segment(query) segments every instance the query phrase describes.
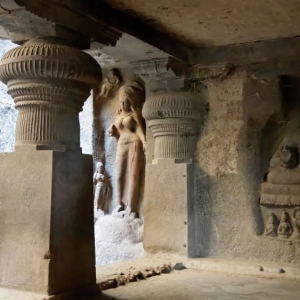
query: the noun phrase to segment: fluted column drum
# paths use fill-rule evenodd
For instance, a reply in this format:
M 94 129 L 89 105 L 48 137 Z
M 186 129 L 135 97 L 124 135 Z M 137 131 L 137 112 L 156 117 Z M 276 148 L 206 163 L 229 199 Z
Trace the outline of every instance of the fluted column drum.
M 143 107 L 143 116 L 148 121 L 148 125 L 152 132 L 155 139 L 154 154 L 154 159 L 172 158 L 173 159 L 187 159 L 194 158 L 196 137 L 198 133 L 201 122 L 202 123 L 205 112 L 204 102 L 198 95 L 190 92 L 166 92 L 168 93 L 155 94 L 147 99 Z
M 8 85 L 8 92 L 14 100 L 18 115 L 16 129 L 16 145 L 25 144 L 50 145 L 61 145 L 80 146 L 80 140 L 79 113 L 82 109 L 83 104 L 90 94 L 90 89 L 97 86 L 101 80 L 101 69 L 98 63 L 89 55 L 77 49 L 70 47 L 59 40 L 38 39 L 28 41 L 23 45 L 7 52 L 0 61 L 0 80 Z

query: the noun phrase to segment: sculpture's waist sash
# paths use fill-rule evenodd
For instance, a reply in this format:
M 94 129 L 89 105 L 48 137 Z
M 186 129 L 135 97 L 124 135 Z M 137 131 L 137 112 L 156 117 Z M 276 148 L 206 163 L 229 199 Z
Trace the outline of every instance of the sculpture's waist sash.
M 128 139 L 124 139 L 120 138 L 118 141 L 118 145 L 124 145 L 132 143 L 138 143 L 142 144 L 139 138 L 136 136 L 137 137 L 132 137 Z

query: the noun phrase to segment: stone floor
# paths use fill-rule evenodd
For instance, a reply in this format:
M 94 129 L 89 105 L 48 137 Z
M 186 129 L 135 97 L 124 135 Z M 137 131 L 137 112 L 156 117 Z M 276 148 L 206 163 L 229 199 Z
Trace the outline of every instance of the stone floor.
M 146 279 L 138 282 L 133 282 L 115 289 L 111 289 L 104 291 L 102 295 L 94 298 L 82 297 L 76 298 L 76 300 L 169 300 L 231 300 L 300 300 L 300 282 L 288 279 L 270 279 L 252 276 L 221 275 L 216 273 L 186 269 L 179 271 L 173 271 L 169 274 L 164 274 Z M 46 298 L 41 295 L 28 293 L 0 288 L 0 300 L 41 300 Z
M 182 299 L 187 300 L 280 300 L 300 300 L 300 285 L 298 281 L 283 279 L 274 279 L 258 278 L 254 276 L 243 276 L 223 275 L 187 269 L 180 271 L 174 271 L 170 274 L 165 274 L 137 282 L 131 283 L 117 288 L 108 290 L 103 292 L 104 296 L 103 299 L 108 300 L 118 299 L 119 300 L 154 300 L 158 299 L 167 300 L 178 300 Z
M 97 268 L 97 282 L 99 287 L 104 283 L 117 282 L 121 284 L 128 283 L 117 288 L 107 289 L 100 295 L 92 299 L 88 297 L 72 296 L 72 300 L 154 300 L 159 299 L 166 300 L 170 299 L 175 300 L 179 299 L 190 300 L 277 300 L 300 300 L 300 266 L 293 264 L 250 262 L 214 259 L 194 259 L 182 261 L 182 264 L 188 269 L 179 270 L 175 266 L 180 262 L 179 258 L 167 258 L 145 258 L 132 261 L 126 261 L 102 266 Z M 53 299 L 65 300 L 66 298 L 57 297 L 53 298 L 41 295 L 20 291 L 0 288 L 0 300 L 38 300 Z M 142 278 L 147 277 L 154 269 L 156 275 L 139 281 L 140 276 L 132 276 L 141 273 L 145 274 Z M 137 282 L 128 282 L 137 279 Z M 162 274 L 166 271 L 171 273 Z

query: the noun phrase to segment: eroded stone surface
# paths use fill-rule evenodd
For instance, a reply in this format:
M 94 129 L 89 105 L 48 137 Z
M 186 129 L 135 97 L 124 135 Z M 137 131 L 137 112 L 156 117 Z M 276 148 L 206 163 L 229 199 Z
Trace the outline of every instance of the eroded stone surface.
M 95 224 L 95 237 L 96 259 L 96 266 L 99 266 L 117 261 L 140 258 L 144 253 L 142 240 L 143 230 L 143 221 L 131 215 L 121 216 L 103 215 L 98 218 Z
M 103 292 L 103 294 L 116 299 L 129 300 L 156 299 L 185 300 L 183 299 L 196 300 L 215 299 L 230 300 L 234 299 L 245 300 L 261 300 L 270 299 L 283 300 L 281 299 L 298 300 L 300 291 L 298 281 L 293 281 L 257 278 L 253 277 L 238 276 L 226 276 L 218 274 L 212 274 L 190 270 L 184 270 L 182 271 L 175 271 L 170 274 L 150 278 L 144 281 L 141 281 Z
M 275 1 L 273 5 L 257 0 L 241 3 L 238 0 L 218 2 L 215 6 L 210 2 L 194 0 L 189 0 L 184 2 L 175 2 L 171 0 L 167 0 L 162 3 L 158 0 L 151 1 L 146 3 L 142 0 L 130 1 L 125 2 L 118 0 L 106 0 L 105 2 L 122 11 L 137 18 L 141 19 L 152 27 L 160 31 L 168 33 L 177 38 L 184 43 L 192 44 L 201 47 L 216 45 L 225 45 L 253 41 L 271 39 L 288 36 L 294 36 L 299 35 L 299 30 L 296 25 L 299 20 L 298 15 L 299 7 L 299 3 L 295 0 L 285 3 L 281 1 Z M 291 23 L 290 20 L 295 20 L 297 23 Z M 268 18 L 264 17 L 268 14 Z
M 14 107 L 14 103 L 12 98 L 7 94 L 7 86 L 0 82 L 0 139 L 0 152 L 4 152 L 13 151 L 14 147 L 15 128 L 15 124 L 17 116 L 17 112 Z M 5 39 L 0 39 L 0 57 L 2 57 L 4 53 L 13 48 L 18 46 Z
M 297 80 L 289 83 L 289 87 L 293 86 L 293 93 L 289 94 L 290 115 L 287 121 L 282 115 L 282 101 L 281 84 L 278 78 L 270 76 L 260 80 L 248 77 L 245 73 L 237 71 L 222 80 L 208 80 L 207 85 L 209 104 L 209 111 L 202 135 L 198 142 L 198 149 L 197 158 L 201 172 L 199 176 L 199 183 L 195 201 L 196 239 L 197 251 L 202 256 L 217 256 L 227 258 L 261 259 L 269 261 L 299 262 L 299 242 L 289 244 L 289 240 L 263 236 L 267 221 L 267 210 L 259 204 L 259 196 L 260 185 L 269 167 L 270 160 L 286 134 L 290 128 L 296 126 L 298 118 L 298 110 L 291 109 L 292 105 L 298 103 Z M 282 208 L 276 211 L 272 208 L 272 212 L 280 218 L 280 212 Z M 292 217 L 293 209 L 287 211 Z

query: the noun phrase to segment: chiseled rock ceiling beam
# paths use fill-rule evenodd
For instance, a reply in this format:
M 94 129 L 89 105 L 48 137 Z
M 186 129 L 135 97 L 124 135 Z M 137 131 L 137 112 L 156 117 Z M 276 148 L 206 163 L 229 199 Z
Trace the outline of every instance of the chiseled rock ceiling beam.
M 53 31 L 53 23 L 41 18 L 36 15 L 29 13 L 24 7 L 20 7 L 14 0 L 0 0 L 0 32 L 1 36 L 7 37 L 13 41 L 19 41 L 33 38 L 38 37 L 42 34 L 45 35 L 51 35 Z
M 0 0 L 0 12 L 1 16 L 0 27 L 0 34 L 8 36 L 12 40 L 16 42 L 36 37 L 54 36 L 75 41 L 84 49 L 88 49 L 92 40 L 102 47 L 109 47 L 113 51 L 106 54 L 115 56 L 115 53 L 127 51 L 143 52 L 144 56 L 137 59 L 152 59 L 151 54 L 147 54 L 147 49 L 149 45 L 149 52 L 155 47 L 158 53 L 162 57 L 170 55 L 190 65 L 196 65 L 202 68 L 208 66 L 229 64 L 238 65 L 251 65 L 256 73 L 256 64 L 260 64 L 260 71 L 268 73 L 284 74 L 290 68 L 286 65 L 291 63 L 296 74 L 300 69 L 299 62 L 300 38 L 294 37 L 239 44 L 201 48 L 188 48 L 181 42 L 166 34 L 157 31 L 141 21 L 116 10 L 101 1 L 85 0 L 74 1 L 70 0 Z M 117 43 L 124 33 L 131 37 L 133 42 L 127 43 L 125 50 L 123 45 Z M 134 41 L 144 43 L 142 50 L 136 45 Z
M 156 47 L 165 53 L 188 62 L 189 49 L 178 41 L 173 39 L 166 34 L 158 32 L 139 20 L 128 16 L 112 8 L 108 5 L 100 1 L 86 0 L 75 1 L 67 0 L 56 1 L 54 0 L 14 0 L 19 5 L 25 8 L 32 13 L 52 22 L 63 26 L 73 31 L 89 37 L 90 39 L 98 42 L 103 45 L 108 45 L 115 46 L 118 39 L 125 33 L 147 43 L 152 46 Z

